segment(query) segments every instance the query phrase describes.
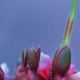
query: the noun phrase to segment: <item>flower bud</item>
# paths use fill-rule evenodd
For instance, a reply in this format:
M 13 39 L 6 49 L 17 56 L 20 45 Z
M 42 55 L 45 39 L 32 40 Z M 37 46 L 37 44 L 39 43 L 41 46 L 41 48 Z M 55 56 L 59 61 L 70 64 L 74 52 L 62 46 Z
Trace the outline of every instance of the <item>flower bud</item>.
M 35 73 L 36 73 L 39 65 L 40 55 L 40 49 L 38 47 L 37 53 L 33 48 L 30 52 L 30 54 L 28 54 L 27 62 L 32 72 L 33 71 Z
M 56 77 L 54 76 L 57 75 L 61 75 L 59 76 L 64 77 L 68 71 L 70 67 L 71 61 L 71 55 L 70 48 L 68 46 L 64 46 L 63 48 L 59 50 L 59 48 L 57 51 L 53 60 L 52 67 L 52 78 Z

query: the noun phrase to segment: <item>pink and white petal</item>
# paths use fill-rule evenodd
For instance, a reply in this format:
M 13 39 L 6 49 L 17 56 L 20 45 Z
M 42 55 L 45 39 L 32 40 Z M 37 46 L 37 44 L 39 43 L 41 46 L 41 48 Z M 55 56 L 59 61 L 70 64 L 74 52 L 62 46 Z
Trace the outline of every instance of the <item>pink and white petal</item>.
M 70 78 L 72 74 L 73 75 L 75 71 L 75 65 L 73 65 L 71 64 L 70 68 L 67 74 L 69 76 L 67 76 L 61 79 L 63 80 L 67 80 L 67 78 Z M 71 80 L 72 80 L 72 79 L 71 78 Z
M 9 69 L 6 63 L 3 63 L 2 65 L 1 63 L 1 67 L 5 75 L 9 75 Z
M 38 69 L 43 69 L 49 66 L 51 66 L 52 62 L 51 58 L 46 54 L 45 55 L 42 51 L 41 53 L 40 60 Z
M 74 74 L 70 77 L 76 77 L 78 79 L 76 80 L 80 80 L 80 72 L 78 72 Z
M 75 70 L 75 65 L 71 65 L 69 70 L 70 74 L 74 74 Z

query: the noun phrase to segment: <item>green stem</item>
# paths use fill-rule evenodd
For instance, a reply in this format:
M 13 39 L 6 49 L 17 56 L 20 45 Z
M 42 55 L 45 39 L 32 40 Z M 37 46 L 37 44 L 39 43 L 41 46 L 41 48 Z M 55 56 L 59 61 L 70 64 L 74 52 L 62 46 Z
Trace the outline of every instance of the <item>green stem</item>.
M 69 46 L 70 41 L 71 37 L 72 30 L 75 17 L 76 9 L 77 4 L 77 0 L 73 0 L 73 2 L 72 6 L 68 20 L 65 32 L 62 44 L 62 47 L 66 45 Z

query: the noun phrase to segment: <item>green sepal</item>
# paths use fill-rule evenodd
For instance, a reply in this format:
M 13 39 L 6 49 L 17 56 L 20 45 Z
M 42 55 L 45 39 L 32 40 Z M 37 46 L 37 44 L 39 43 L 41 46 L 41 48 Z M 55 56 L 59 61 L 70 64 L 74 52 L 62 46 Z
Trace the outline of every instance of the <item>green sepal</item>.
M 28 58 L 27 63 L 28 64 L 32 72 L 33 71 L 35 73 L 36 73 L 38 68 L 39 62 L 39 58 L 35 50 L 33 48 L 30 53 L 29 55 L 28 53 L 28 57 L 27 60 Z
M 69 47 L 68 46 L 64 46 L 64 47 L 59 50 L 59 48 L 57 51 L 53 60 L 52 67 L 52 78 L 56 77 L 54 76 L 57 75 L 61 75 L 59 76 L 64 77 L 68 71 L 70 67 L 71 61 L 71 52 Z

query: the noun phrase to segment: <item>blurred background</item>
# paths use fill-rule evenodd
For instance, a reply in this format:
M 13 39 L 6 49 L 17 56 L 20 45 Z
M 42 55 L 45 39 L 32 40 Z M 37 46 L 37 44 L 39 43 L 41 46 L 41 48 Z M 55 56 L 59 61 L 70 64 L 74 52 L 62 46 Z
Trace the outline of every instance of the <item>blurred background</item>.
M 35 51 L 40 45 L 42 51 L 46 54 L 47 54 L 53 59 L 54 54 L 56 50 L 62 41 L 63 37 L 63 32 L 64 34 L 65 27 L 69 13 L 71 8 L 72 2 L 74 0 L 0 0 L 0 63 L 1 65 L 4 61 L 5 62 L 7 63 L 9 68 L 10 68 L 10 75 L 14 75 L 16 70 L 16 66 L 17 60 L 22 54 L 23 49 L 26 48 L 27 51 L 28 47 L 34 47 Z M 70 45 L 72 54 L 72 64 L 75 64 L 76 66 L 76 70 L 80 70 L 80 0 L 78 0 L 78 4 L 77 8 L 76 19 L 75 21 Z

